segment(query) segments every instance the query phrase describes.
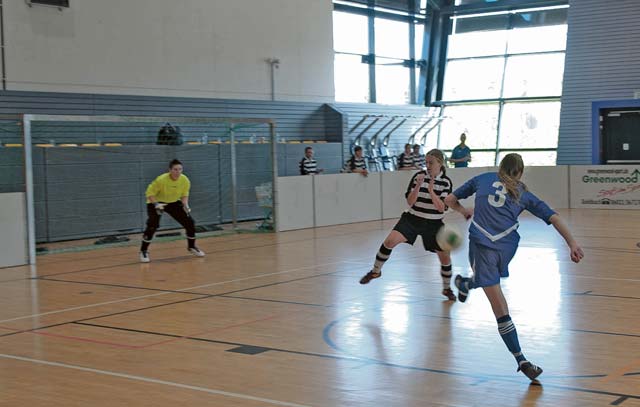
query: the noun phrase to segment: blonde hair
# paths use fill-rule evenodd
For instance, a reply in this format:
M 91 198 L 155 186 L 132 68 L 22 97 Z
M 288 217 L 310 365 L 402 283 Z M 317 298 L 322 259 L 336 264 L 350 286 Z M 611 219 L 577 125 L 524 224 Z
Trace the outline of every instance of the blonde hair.
M 524 164 L 521 156 L 516 153 L 509 153 L 501 160 L 498 175 L 500 180 L 505 186 L 510 196 L 518 202 L 521 194 L 520 185 L 525 192 L 527 189 L 526 185 L 519 180 L 524 170 Z
M 428 152 L 427 152 L 426 156 L 431 156 L 435 158 L 441 166 L 441 170 L 443 171 L 443 174 L 446 174 L 446 167 L 444 163 L 445 162 L 444 158 L 444 154 L 441 150 L 437 149 L 433 149 Z

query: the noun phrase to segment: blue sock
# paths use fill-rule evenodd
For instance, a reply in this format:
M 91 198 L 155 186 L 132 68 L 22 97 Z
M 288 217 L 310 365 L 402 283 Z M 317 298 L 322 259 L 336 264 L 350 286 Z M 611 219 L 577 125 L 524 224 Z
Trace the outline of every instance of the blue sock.
M 518 339 L 517 332 L 515 326 L 512 321 L 510 315 L 506 315 L 497 319 L 498 326 L 499 332 L 502 338 L 508 349 L 514 356 L 519 365 L 526 361 L 526 359 L 522 353 Z

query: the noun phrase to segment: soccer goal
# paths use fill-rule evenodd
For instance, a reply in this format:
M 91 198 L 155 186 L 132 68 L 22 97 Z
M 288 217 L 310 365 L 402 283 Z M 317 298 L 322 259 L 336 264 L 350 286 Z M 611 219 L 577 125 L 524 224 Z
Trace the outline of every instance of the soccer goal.
M 273 212 L 267 214 L 256 193 L 257 186 L 264 195 L 266 188 L 271 188 L 272 201 L 277 202 L 277 192 L 273 189 L 277 175 L 275 122 L 267 118 L 244 118 L 108 116 L 25 115 L 19 120 L 22 136 L 15 144 L 20 144 L 24 159 L 19 164 L 23 166 L 29 264 L 35 262 L 36 244 L 82 239 L 96 239 L 95 244 L 126 244 L 144 230 L 147 214 L 145 193 L 149 184 L 157 177 L 169 171 L 169 163 L 175 159 L 179 160 L 190 183 L 188 203 L 199 235 L 222 230 L 232 231 L 243 230 L 265 231 L 264 225 L 278 222 Z M 181 226 L 169 216 L 162 216 L 156 237 L 180 239 Z

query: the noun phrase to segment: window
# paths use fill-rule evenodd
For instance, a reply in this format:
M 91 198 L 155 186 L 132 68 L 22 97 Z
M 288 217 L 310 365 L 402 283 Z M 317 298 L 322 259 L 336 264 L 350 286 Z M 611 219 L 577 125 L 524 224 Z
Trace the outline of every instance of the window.
M 489 31 L 473 32 L 453 35 L 449 36 L 448 49 L 448 58 L 461 58 L 485 56 L 498 55 L 504 54 L 506 47 L 507 32 L 503 30 L 499 31 Z
M 556 102 L 505 103 L 503 109 L 500 126 L 500 137 L 499 146 L 501 149 L 526 148 L 556 148 L 558 141 L 558 134 L 560 114 L 560 101 Z
M 447 106 L 444 110 L 444 114 L 447 118 L 442 123 L 440 129 L 440 146 L 444 149 L 452 149 L 460 143 L 460 135 L 464 132 L 467 136 L 466 144 L 473 150 L 478 149 L 495 149 L 499 107 L 497 103 L 491 104 L 463 105 Z
M 496 154 L 495 151 L 489 152 L 482 152 L 472 151 L 471 156 L 471 161 L 469 162 L 469 166 L 476 167 L 491 167 L 495 166 L 495 158 Z
M 508 57 L 507 62 L 504 83 L 503 97 L 508 98 L 515 98 L 541 96 L 561 96 L 562 90 L 562 83 L 564 67 L 564 53 L 556 53 L 558 54 L 526 55 Z
M 379 57 L 386 57 L 404 59 L 409 59 L 410 55 L 409 50 L 409 24 L 404 22 L 389 20 L 381 18 L 376 18 L 374 23 L 375 33 L 375 54 Z
M 501 80 L 503 75 L 504 63 L 504 57 L 493 58 L 462 60 L 451 61 L 447 65 L 444 86 L 444 100 L 450 100 L 480 99 L 497 98 L 500 96 L 501 86 Z
M 559 51 L 564 51 L 566 48 L 567 25 L 560 25 L 556 26 L 552 26 L 514 29 L 509 31 L 508 47 L 507 52 L 510 54 L 530 52 Z
M 471 166 L 492 165 L 510 151 L 520 152 L 527 165 L 554 165 L 558 140 L 560 105 L 565 57 L 567 26 L 567 7 L 555 6 L 544 9 L 498 12 L 482 15 L 452 17 L 452 33 L 449 37 L 443 92 L 443 103 L 447 117 L 440 130 L 440 148 L 451 149 L 459 142 L 459 136 L 462 131 L 467 132 L 467 143 L 473 151 Z M 460 0 L 455 5 L 478 3 L 474 0 Z
M 335 74 L 335 101 L 349 102 L 369 103 L 369 95 L 368 65 L 361 62 L 361 55 L 335 54 L 334 60 Z
M 386 104 L 410 104 L 410 99 L 409 90 L 410 72 L 403 64 L 403 60 L 396 60 L 377 58 L 376 73 L 376 81 L 377 103 Z
M 425 2 L 409 3 L 398 10 L 394 5 L 401 4 L 394 0 L 384 3 L 376 3 L 372 7 L 367 1 L 349 0 L 359 5 L 346 4 L 342 1 L 334 3 L 333 25 L 335 60 L 334 71 L 336 101 L 345 102 L 374 102 L 384 104 L 415 104 L 417 88 L 426 73 L 412 61 L 421 59 L 425 32 L 425 8 L 409 13 L 409 4 L 426 6 Z M 369 38 L 369 26 L 374 28 L 373 38 Z M 412 27 L 416 35 L 410 35 Z M 375 69 L 371 70 L 371 65 L 375 65 Z M 395 10 L 390 12 L 389 7 Z M 424 90 L 424 79 L 422 85 Z
M 337 52 L 360 54 L 364 55 L 368 54 L 368 24 L 367 17 L 349 13 L 333 11 L 333 27 L 334 49 Z

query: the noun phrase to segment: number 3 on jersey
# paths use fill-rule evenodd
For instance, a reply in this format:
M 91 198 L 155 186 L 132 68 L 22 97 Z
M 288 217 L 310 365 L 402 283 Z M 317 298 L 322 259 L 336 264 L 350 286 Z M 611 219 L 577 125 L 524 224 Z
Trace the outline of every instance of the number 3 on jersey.
M 496 190 L 494 195 L 488 195 L 488 201 L 490 205 L 497 208 L 501 207 L 505 204 L 506 198 L 506 193 L 504 184 L 496 180 L 492 185 Z

